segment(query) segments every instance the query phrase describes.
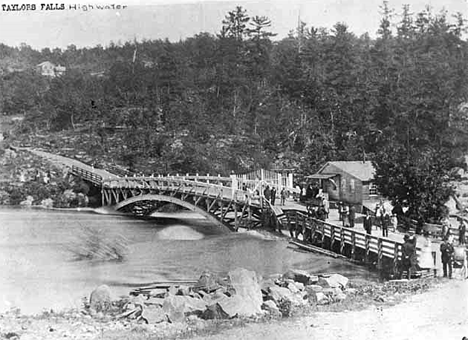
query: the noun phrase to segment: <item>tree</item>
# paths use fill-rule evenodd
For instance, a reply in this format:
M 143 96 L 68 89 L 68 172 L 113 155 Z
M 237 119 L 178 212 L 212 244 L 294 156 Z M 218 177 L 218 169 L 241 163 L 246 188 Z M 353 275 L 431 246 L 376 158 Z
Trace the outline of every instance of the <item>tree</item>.
M 408 208 L 408 216 L 415 218 L 423 218 L 427 221 L 439 221 L 447 212 L 445 204 L 454 191 L 449 183 L 450 177 L 450 169 L 455 165 L 446 153 L 432 149 L 428 149 L 423 152 L 419 151 L 408 156 L 403 148 L 396 150 L 386 150 L 379 153 L 373 163 L 376 169 L 375 182 L 381 194 L 390 199 L 394 205 L 400 205 Z
M 240 6 L 237 6 L 235 10 L 230 12 L 226 15 L 224 20 L 222 21 L 223 25 L 222 31 L 225 36 L 233 38 L 238 41 L 243 41 L 244 36 L 247 32 L 247 25 L 250 19 L 251 18 L 247 15 L 247 11 Z

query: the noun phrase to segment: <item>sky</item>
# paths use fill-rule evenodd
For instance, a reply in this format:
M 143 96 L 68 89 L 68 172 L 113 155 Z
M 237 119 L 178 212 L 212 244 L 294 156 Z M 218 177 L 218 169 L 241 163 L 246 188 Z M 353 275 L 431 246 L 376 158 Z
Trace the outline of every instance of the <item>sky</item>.
M 240 1 L 148 0 L 67 0 L 55 0 L 54 4 L 64 4 L 65 10 L 41 10 L 41 3 L 49 3 L 41 0 L 0 0 L 0 42 L 13 47 L 25 43 L 37 49 L 58 47 L 63 48 L 72 44 L 78 47 L 91 47 L 97 45 L 108 46 L 111 41 L 115 43 L 137 40 L 163 39 L 168 38 L 171 42 L 186 38 L 201 32 L 218 33 L 221 27 L 223 19 L 227 12 L 240 5 L 247 10 L 250 16 L 261 15 L 269 17 L 272 22 L 271 31 L 277 33 L 279 39 L 287 36 L 288 32 L 296 27 L 299 18 L 310 26 L 331 28 L 336 22 L 345 22 L 353 33 L 360 35 L 367 32 L 373 37 L 376 33 L 380 20 L 380 0 L 256 0 Z M 418 13 L 428 5 L 432 7 L 435 13 L 445 8 L 451 15 L 460 12 L 468 19 L 468 0 L 389 0 L 389 6 L 400 12 L 403 4 L 409 4 L 412 12 Z M 7 11 L 7 4 L 36 4 L 36 10 L 22 11 Z M 99 10 L 96 5 L 114 5 L 121 5 L 121 8 Z M 84 7 L 91 4 L 94 8 Z

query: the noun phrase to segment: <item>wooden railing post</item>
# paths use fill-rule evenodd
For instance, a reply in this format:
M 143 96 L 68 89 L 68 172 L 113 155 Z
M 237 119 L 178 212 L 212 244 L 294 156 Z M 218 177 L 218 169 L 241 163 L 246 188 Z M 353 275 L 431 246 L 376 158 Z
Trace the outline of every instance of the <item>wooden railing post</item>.
M 295 213 L 295 227 L 296 231 L 295 233 L 295 237 L 298 238 L 299 228 L 299 216 L 297 210 Z
M 393 268 L 393 272 L 394 276 L 397 276 L 399 273 L 399 252 L 400 244 L 396 243 L 394 243 Z
M 331 227 L 330 244 L 330 250 L 333 250 L 333 246 L 335 241 L 335 226 L 333 225 L 329 226 Z
M 340 253 L 342 254 L 344 253 L 345 241 L 345 230 L 344 228 L 340 228 Z
M 383 252 L 382 245 L 382 237 L 381 239 L 379 236 L 377 245 L 378 247 L 378 251 L 377 268 L 380 270 L 384 269 L 382 267 Z
M 369 261 L 370 246 L 370 242 L 371 238 L 370 235 L 366 234 L 365 245 L 365 259 L 364 257 L 365 263 L 368 263 Z

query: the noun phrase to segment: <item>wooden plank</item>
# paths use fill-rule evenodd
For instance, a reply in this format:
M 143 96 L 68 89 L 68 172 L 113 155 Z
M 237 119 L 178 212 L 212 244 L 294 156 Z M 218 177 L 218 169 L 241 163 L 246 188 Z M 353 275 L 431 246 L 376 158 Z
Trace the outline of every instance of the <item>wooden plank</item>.
M 295 245 L 302 249 L 321 254 L 329 256 L 334 258 L 343 257 L 345 257 L 331 251 L 312 245 L 299 242 L 291 240 L 290 243 Z
M 382 268 L 382 261 L 383 257 L 382 246 L 382 239 L 379 238 L 378 243 L 378 252 L 377 267 L 380 271 Z
M 365 242 L 365 259 L 364 259 L 367 264 L 369 261 L 370 247 L 370 243 L 371 237 L 369 236 L 367 236 Z
M 343 228 L 341 228 L 340 239 L 340 253 L 342 254 L 344 253 L 345 241 L 345 229 Z

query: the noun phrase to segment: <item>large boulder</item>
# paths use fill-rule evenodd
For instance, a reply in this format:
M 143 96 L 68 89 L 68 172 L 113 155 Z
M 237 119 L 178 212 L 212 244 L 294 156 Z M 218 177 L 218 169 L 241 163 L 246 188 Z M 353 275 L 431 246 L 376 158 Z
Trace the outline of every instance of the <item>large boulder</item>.
M 269 292 L 269 297 L 278 304 L 281 300 L 294 301 L 293 294 L 289 289 L 283 287 L 275 286 L 274 287 L 270 287 Z
M 98 287 L 91 293 L 89 302 L 90 308 L 90 309 L 95 311 L 98 312 L 103 312 L 108 310 L 111 306 L 111 295 L 110 288 L 106 285 L 102 285 Z
M 304 289 L 304 285 L 303 284 L 299 282 L 296 282 L 289 280 L 285 283 L 287 284 L 287 288 L 293 293 L 295 294 L 298 293 Z
M 194 291 L 196 291 L 196 292 L 201 290 L 209 293 L 210 292 L 214 291 L 220 288 L 220 286 L 218 282 L 219 281 L 218 277 L 214 274 L 209 272 L 202 273 L 202 274 L 197 282 L 194 287 Z
M 238 295 L 233 295 L 235 296 L 229 297 L 225 296 L 224 298 L 220 299 L 217 303 L 228 316 L 230 318 L 237 316 L 242 317 L 248 317 L 254 315 L 258 313 L 257 308 L 253 309 L 251 304 L 249 300 L 243 297 Z
M 266 301 L 265 301 L 262 306 L 262 309 L 266 311 L 273 317 L 280 317 L 282 316 L 280 311 L 278 307 L 274 301 L 270 300 Z
M 263 300 L 261 289 L 256 276 L 256 273 L 242 268 L 238 268 L 228 273 L 231 285 L 236 294 L 230 298 L 234 298 L 235 299 L 229 303 L 237 306 L 239 316 L 251 316 L 261 312 L 261 308 Z
M 218 303 L 208 306 L 201 316 L 201 318 L 206 319 L 204 320 L 219 319 L 225 319 L 229 318 L 228 314 L 222 309 Z
M 148 324 L 155 324 L 163 322 L 167 320 L 167 318 L 163 308 L 154 306 L 150 306 L 152 307 L 147 307 L 143 309 L 141 316 Z
M 260 285 L 261 287 L 262 293 L 263 291 L 266 295 L 268 292 L 270 287 L 276 286 L 275 281 L 272 279 L 265 279 L 267 280 L 263 280 Z
M 317 292 L 321 292 L 323 289 L 323 287 L 319 285 L 307 285 L 306 287 L 305 285 L 305 290 L 309 292 L 310 291 Z
M 325 294 L 321 292 L 317 292 L 316 295 L 316 300 L 318 305 L 325 305 L 330 303 L 330 301 L 328 297 Z
M 298 282 L 302 283 L 305 285 L 310 284 L 311 275 L 307 272 L 302 270 L 296 269 L 290 269 L 283 275 L 283 279 L 287 280 L 288 279 Z
M 165 298 L 162 306 L 163 310 L 168 317 L 171 322 L 180 322 L 184 320 L 186 314 L 201 314 L 205 311 L 207 304 L 205 301 L 188 296 L 174 295 L 170 295 Z
M 328 284 L 329 287 L 334 288 L 344 288 L 347 286 L 349 279 L 339 274 L 334 274 L 329 277 L 324 279 Z
M 165 314 L 168 318 L 171 323 L 183 322 L 185 319 L 185 302 L 175 296 L 168 296 L 165 300 L 163 304 L 162 309 Z

